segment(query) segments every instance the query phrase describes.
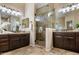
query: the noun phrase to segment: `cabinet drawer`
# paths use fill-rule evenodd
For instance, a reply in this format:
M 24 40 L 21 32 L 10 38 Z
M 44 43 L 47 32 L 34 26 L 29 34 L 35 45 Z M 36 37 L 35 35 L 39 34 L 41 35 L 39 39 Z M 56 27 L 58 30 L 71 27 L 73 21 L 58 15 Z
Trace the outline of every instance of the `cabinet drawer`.
M 75 37 L 76 35 L 75 34 L 77 33 L 71 32 L 66 32 L 65 31 L 64 36 L 69 37 Z
M 0 42 L 0 47 L 6 45 L 8 46 L 8 42 L 2 42 L 1 44 Z
M 0 43 L 0 52 L 8 51 L 9 50 L 9 46 L 8 42 L 2 42 L 4 43 Z
M 9 35 L 9 38 L 20 37 L 20 35 L 16 34 L 11 34 L 13 35 Z
M 0 52 L 8 51 L 8 48 L 10 48 L 6 45 L 2 45 L 4 46 L 0 46 Z
M 8 38 L 8 35 L 0 35 L 0 39 L 4 38 Z
M 5 42 L 9 40 L 6 38 L 2 38 L 4 39 L 0 39 L 0 43 L 3 42 Z
M 66 36 L 68 37 L 65 36 L 64 38 L 70 40 L 75 40 L 75 37 L 69 36 L 70 37 Z
M 54 32 L 54 35 L 63 35 L 63 32 Z

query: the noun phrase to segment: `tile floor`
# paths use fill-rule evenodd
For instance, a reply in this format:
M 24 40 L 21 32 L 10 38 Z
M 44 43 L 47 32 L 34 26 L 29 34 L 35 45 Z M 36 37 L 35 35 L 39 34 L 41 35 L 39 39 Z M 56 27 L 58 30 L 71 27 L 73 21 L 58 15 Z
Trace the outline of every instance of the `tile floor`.
M 37 45 L 35 46 L 37 47 L 33 47 L 29 46 L 24 47 L 14 50 L 0 54 L 3 55 L 79 55 L 79 53 L 67 51 L 67 50 L 57 48 L 53 48 L 50 52 L 46 52 L 44 47 Z

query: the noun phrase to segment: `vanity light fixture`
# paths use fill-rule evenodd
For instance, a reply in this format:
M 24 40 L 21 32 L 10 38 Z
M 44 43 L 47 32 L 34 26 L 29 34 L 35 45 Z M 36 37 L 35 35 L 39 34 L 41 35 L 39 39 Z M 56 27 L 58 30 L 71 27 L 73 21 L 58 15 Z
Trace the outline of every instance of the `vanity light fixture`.
M 0 9 L 2 13 L 6 13 L 14 16 L 22 16 L 22 13 L 12 9 L 8 8 L 4 6 L 0 6 Z
M 74 4 L 76 5 L 73 5 L 70 7 L 63 8 L 58 11 L 60 13 L 64 13 L 64 14 L 68 12 L 73 11 L 77 9 L 79 9 L 79 4 Z

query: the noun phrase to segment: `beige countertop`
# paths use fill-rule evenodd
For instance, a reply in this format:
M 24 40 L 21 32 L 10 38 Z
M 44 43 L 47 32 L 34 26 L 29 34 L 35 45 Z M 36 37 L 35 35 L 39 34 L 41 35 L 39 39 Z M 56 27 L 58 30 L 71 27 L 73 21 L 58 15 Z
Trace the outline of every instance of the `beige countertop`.
M 79 32 L 79 31 L 54 31 L 57 32 Z
M 14 32 L 12 33 L 0 33 L 0 35 L 4 35 L 15 34 L 26 34 L 31 32 Z

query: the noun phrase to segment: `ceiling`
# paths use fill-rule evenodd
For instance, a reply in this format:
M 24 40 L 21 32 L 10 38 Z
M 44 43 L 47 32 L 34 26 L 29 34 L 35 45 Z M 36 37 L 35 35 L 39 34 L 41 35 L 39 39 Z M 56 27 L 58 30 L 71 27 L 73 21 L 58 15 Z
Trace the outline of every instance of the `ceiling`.
M 35 5 L 35 9 L 38 9 L 48 4 L 49 3 L 36 3 Z

